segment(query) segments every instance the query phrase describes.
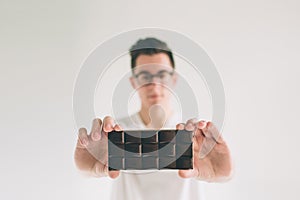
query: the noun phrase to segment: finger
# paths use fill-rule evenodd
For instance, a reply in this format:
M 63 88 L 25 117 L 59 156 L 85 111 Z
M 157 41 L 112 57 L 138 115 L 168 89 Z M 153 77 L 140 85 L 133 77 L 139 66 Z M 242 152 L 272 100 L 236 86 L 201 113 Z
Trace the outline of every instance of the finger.
M 193 146 L 194 154 L 199 152 L 203 143 L 205 136 L 202 134 L 200 129 L 197 129 L 194 135 L 193 140 Z
M 87 147 L 87 146 L 89 143 L 88 135 L 87 134 L 87 130 L 84 128 L 80 128 L 78 134 L 78 142 L 77 147 L 78 145 L 82 147 Z
M 186 122 L 185 129 L 189 131 L 194 131 L 196 129 L 196 125 L 197 119 L 195 118 L 191 119 L 190 119 Z
M 213 138 L 204 138 L 203 142 L 201 146 L 201 149 L 199 154 L 199 158 L 202 159 L 206 157 L 214 148 L 217 143 Z
M 115 125 L 114 119 L 112 117 L 108 116 L 106 116 L 103 121 L 103 131 L 107 133 L 113 131 L 113 129 Z
M 117 124 L 112 128 L 116 131 L 122 131 L 123 130 L 121 126 Z
M 223 143 L 224 141 L 222 136 L 218 129 L 212 122 L 208 122 L 207 127 L 210 133 L 217 143 Z
M 190 123 L 194 124 L 198 121 L 197 120 L 196 118 L 192 118 L 192 119 L 187 120 L 186 124 Z
M 198 147 L 197 149 L 199 153 L 199 158 L 202 159 L 208 155 L 217 143 L 213 136 L 210 132 L 210 128 L 212 124 L 211 122 L 207 122 L 207 121 L 202 120 L 197 123 L 198 130 L 197 128 L 197 133 L 196 138 Z
M 199 121 L 197 124 L 197 128 L 202 129 L 206 127 L 207 122 L 203 120 Z
M 108 171 L 108 173 L 109 177 L 114 179 L 118 177 L 120 172 L 121 171 Z
M 211 122 L 207 122 L 205 127 L 203 129 L 202 127 L 203 134 L 206 135 L 204 136 L 208 138 L 212 138 L 218 143 L 222 143 L 224 142 L 222 137 L 221 136 L 221 135 L 216 126 Z
M 193 169 L 189 170 L 180 170 L 178 171 L 178 175 L 182 178 L 188 178 L 197 177 L 198 172 L 197 171 L 196 169 Z
M 207 121 L 202 120 L 197 123 L 197 128 L 201 130 L 200 132 L 204 135 L 202 136 L 204 136 L 208 138 L 212 138 L 212 136 L 209 132 L 207 127 L 208 123 Z
M 180 123 L 176 125 L 176 129 L 179 130 L 184 130 L 185 124 L 186 123 Z
M 95 120 L 94 118 L 92 125 L 91 134 L 90 134 L 93 141 L 97 141 L 100 140 L 101 136 L 101 129 L 102 121 L 100 119 L 96 118 Z

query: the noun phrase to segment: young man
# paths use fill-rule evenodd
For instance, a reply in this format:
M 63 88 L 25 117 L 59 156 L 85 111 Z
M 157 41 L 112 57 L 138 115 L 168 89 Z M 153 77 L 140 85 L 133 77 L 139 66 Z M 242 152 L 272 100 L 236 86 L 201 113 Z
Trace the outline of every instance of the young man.
M 165 43 L 154 38 L 146 38 L 137 42 L 130 50 L 131 58 L 132 76 L 130 80 L 131 85 L 138 93 L 141 100 L 141 110 L 129 117 L 115 121 L 112 117 L 107 116 L 102 120 L 98 119 L 94 119 L 92 128 L 89 135 L 84 127 L 79 130 L 78 140 L 75 152 L 75 162 L 78 168 L 83 171 L 92 176 L 101 177 L 109 176 L 115 179 L 113 183 L 114 191 L 111 199 L 170 199 L 174 200 L 178 199 L 203 199 L 202 195 L 200 181 L 215 182 L 219 182 L 228 180 L 232 171 L 231 159 L 229 149 L 216 128 L 211 122 L 202 121 L 198 121 L 194 119 L 189 120 L 184 124 L 179 121 L 175 111 L 171 106 L 170 102 L 172 94 L 172 88 L 176 85 L 177 78 L 173 56 L 171 51 Z M 166 170 L 144 173 L 129 173 L 121 171 L 108 171 L 107 160 L 107 133 L 113 130 L 132 129 L 143 129 L 150 128 L 154 129 L 167 128 L 173 128 L 180 129 L 185 129 L 194 131 L 193 144 L 193 170 Z

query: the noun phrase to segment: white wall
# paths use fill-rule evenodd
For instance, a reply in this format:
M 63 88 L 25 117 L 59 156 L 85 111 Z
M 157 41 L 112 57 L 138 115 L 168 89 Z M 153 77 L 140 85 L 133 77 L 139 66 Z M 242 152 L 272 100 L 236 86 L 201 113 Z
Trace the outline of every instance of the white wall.
M 159 27 L 175 30 L 189 36 L 203 47 L 214 61 L 222 77 L 226 93 L 227 107 L 224 134 L 231 147 L 235 163 L 235 176 L 231 182 L 224 184 L 205 184 L 208 199 L 214 200 L 221 199 L 235 200 L 242 199 L 299 199 L 299 189 L 300 167 L 298 142 L 300 138 L 298 129 L 300 105 L 299 85 L 300 65 L 299 57 L 300 49 L 300 2 L 295 0 L 203 1 L 107 1 L 10 1 L 0 0 L 0 102 L 0 131 L 1 135 L 0 154 L 0 199 L 96 199 L 109 196 L 110 180 L 84 179 L 75 169 L 72 158 L 76 137 L 76 131 L 72 110 L 72 91 L 76 76 L 83 61 L 96 46 L 110 37 L 120 32 L 140 27 Z

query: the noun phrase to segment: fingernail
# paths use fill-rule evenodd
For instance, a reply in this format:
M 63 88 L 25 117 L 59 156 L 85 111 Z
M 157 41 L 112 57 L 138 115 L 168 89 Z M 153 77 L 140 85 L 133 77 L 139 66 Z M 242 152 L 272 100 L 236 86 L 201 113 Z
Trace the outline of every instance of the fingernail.
M 199 126 L 201 127 L 205 127 L 206 122 L 204 121 L 200 121 Z
M 108 124 L 105 126 L 106 131 L 107 130 L 111 130 L 109 129 L 113 128 L 112 125 Z

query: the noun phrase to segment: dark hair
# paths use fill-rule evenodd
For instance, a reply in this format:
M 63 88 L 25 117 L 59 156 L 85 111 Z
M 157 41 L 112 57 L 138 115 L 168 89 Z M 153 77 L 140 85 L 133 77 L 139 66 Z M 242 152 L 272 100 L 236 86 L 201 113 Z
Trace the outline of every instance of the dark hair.
M 131 61 L 131 66 L 132 70 L 135 66 L 136 68 L 136 59 L 137 59 L 139 55 L 151 55 L 160 53 L 164 53 L 167 54 L 171 62 L 173 68 L 175 68 L 175 65 L 172 51 L 171 50 L 167 45 L 166 43 L 162 41 L 155 38 L 144 38 L 146 39 L 141 39 L 136 42 L 130 49 Z

